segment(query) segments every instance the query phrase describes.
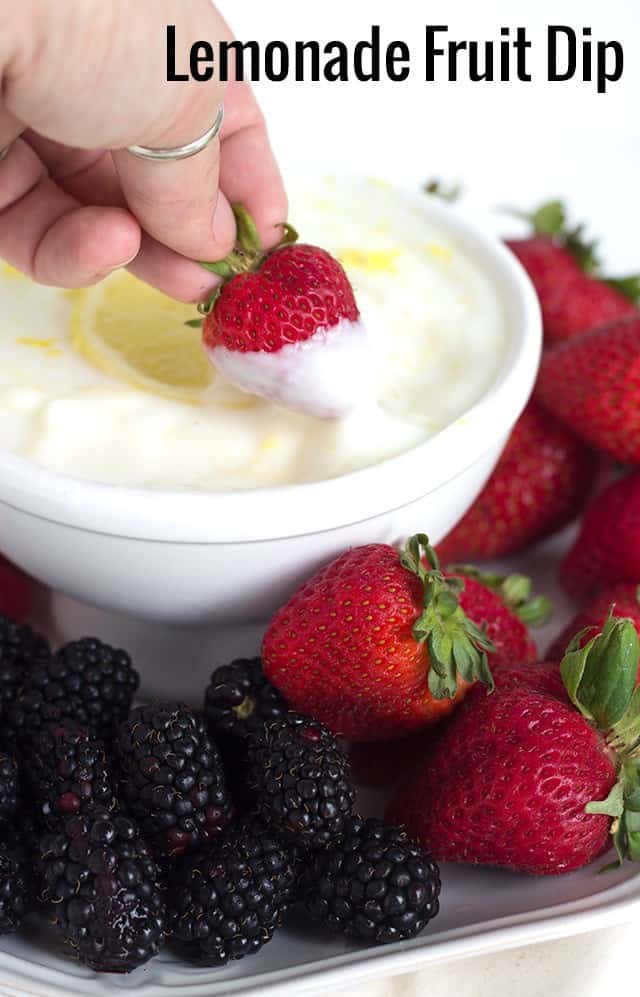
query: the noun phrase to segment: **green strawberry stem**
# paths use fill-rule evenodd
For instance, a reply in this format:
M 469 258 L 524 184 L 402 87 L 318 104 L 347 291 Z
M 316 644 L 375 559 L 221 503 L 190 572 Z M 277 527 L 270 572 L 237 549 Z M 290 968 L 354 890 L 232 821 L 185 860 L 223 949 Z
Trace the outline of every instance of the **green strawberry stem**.
M 563 245 L 576 260 L 585 273 L 594 274 L 599 271 L 600 263 L 596 252 L 597 240 L 587 241 L 585 237 L 585 226 L 581 223 L 572 228 L 568 226 L 565 206 L 561 200 L 552 200 L 541 205 L 530 213 L 510 208 L 506 209 L 509 213 L 530 223 L 535 234 L 550 237 Z
M 579 224 L 572 227 L 568 225 L 565 206 L 561 200 L 552 200 L 541 205 L 531 213 L 511 208 L 504 209 L 509 213 L 530 223 L 535 234 L 551 237 L 566 248 L 571 254 L 585 273 L 596 276 L 615 289 L 634 304 L 640 307 L 640 275 L 632 275 L 621 278 L 606 278 L 601 275 L 601 265 L 597 252 L 597 240 L 588 241 L 585 236 L 585 224 Z
M 607 278 L 604 282 L 616 290 L 629 300 L 635 305 L 640 308 L 640 275 L 631 275 L 621 278 Z
M 603 814 L 612 818 L 611 832 L 619 863 L 626 859 L 636 860 L 640 858 L 640 688 L 637 683 L 640 646 L 635 626 L 631 620 L 610 615 L 600 632 L 581 648 L 581 642 L 587 631 L 577 634 L 570 643 L 561 664 L 562 677 L 571 700 L 587 721 L 602 732 L 615 760 L 617 780 L 605 800 L 589 802 L 585 809 L 588 814 Z
M 429 654 L 428 688 L 435 699 L 452 699 L 457 692 L 458 678 L 470 683 L 481 681 L 493 691 L 494 685 L 486 652 L 493 652 L 495 648 L 484 632 L 469 619 L 460 606 L 458 598 L 464 584 L 462 579 L 445 577 L 441 570 L 436 553 L 425 534 L 416 534 L 410 538 L 400 556 L 401 565 L 419 578 L 423 586 L 423 610 L 413 625 L 413 637 L 420 643 L 426 643 Z
M 236 243 L 238 249 L 249 256 L 255 256 L 261 252 L 261 244 L 257 228 L 251 216 L 244 206 L 234 202 L 232 209 L 235 218 L 237 230 L 237 236 Z
M 196 305 L 198 311 L 203 317 L 212 311 L 219 296 L 222 285 L 240 274 L 258 270 L 267 256 L 286 245 L 294 244 L 300 238 L 295 228 L 286 222 L 276 226 L 282 229 L 282 237 L 273 249 L 266 251 L 262 249 L 256 225 L 246 208 L 241 204 L 236 203 L 231 205 L 236 223 L 236 240 L 234 248 L 223 260 L 210 262 L 200 261 L 202 267 L 222 278 L 222 283 L 216 287 L 208 299 Z M 184 323 L 191 327 L 198 327 L 202 325 L 202 320 L 194 319 Z
M 475 579 L 498 595 L 513 613 L 529 626 L 540 626 L 546 623 L 551 617 L 553 613 L 553 606 L 550 600 L 545 596 L 531 596 L 532 585 L 531 580 L 528 576 L 515 573 L 507 576 L 487 571 L 483 571 L 470 564 L 457 564 L 449 567 L 449 571 Z

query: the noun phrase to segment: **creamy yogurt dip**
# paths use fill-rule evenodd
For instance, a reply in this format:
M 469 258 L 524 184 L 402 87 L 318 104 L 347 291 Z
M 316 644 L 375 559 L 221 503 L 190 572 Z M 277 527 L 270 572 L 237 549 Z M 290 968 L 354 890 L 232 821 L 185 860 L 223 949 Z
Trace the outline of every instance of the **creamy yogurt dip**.
M 373 464 L 412 448 L 463 414 L 481 397 L 495 379 L 508 346 L 506 321 L 496 289 L 481 268 L 444 232 L 425 220 L 412 202 L 387 185 L 374 181 L 300 180 L 290 189 L 290 217 L 305 242 L 315 243 L 339 257 L 349 275 L 371 344 L 375 393 L 343 418 L 328 423 L 243 394 L 219 379 L 200 404 L 164 397 L 110 377 L 75 352 L 70 331 L 70 293 L 35 286 L 0 265 L 0 446 L 52 470 L 85 479 L 146 488 L 218 490 L 245 489 L 326 479 Z

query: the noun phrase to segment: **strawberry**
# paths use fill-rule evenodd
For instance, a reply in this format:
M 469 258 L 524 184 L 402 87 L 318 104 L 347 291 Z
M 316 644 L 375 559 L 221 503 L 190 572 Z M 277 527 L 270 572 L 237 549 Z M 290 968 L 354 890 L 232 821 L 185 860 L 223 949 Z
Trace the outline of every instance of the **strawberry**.
M 562 678 L 560 667 L 560 658 L 554 659 L 550 653 L 546 661 L 505 662 L 497 665 L 492 664 L 492 672 L 497 690 L 503 692 L 525 687 L 536 692 L 557 698 L 564 702 L 569 702 Z
M 527 630 L 526 622 L 532 625 L 545 622 L 552 608 L 545 597 L 530 598 L 531 582 L 523 575 L 502 576 L 482 573 L 469 565 L 457 570 L 457 576 L 464 580 L 464 587 L 458 596 L 460 604 L 470 617 L 483 623 L 485 632 L 495 646 L 491 656 L 491 670 L 497 689 L 524 685 L 566 699 L 558 662 L 537 662 L 537 649 Z M 426 756 L 441 728 L 429 727 L 412 735 L 391 741 L 357 742 L 350 745 L 349 758 L 353 773 L 361 785 L 371 787 L 388 786 L 402 778 Z
M 20 622 L 24 621 L 28 616 L 32 608 L 34 591 L 33 581 L 18 568 L 10 562 L 0 556 L 0 613 Z
M 568 523 L 580 508 L 593 482 L 597 467 L 596 457 L 591 450 L 533 400 L 527 406 L 517 422 L 495 469 L 481 493 L 464 517 L 438 546 L 439 557 L 444 564 L 466 559 L 491 559 L 513 554 L 546 537 Z
M 372 788 L 390 786 L 406 778 L 408 772 L 422 761 L 431 748 L 441 727 L 429 727 L 410 736 L 389 741 L 357 742 L 350 744 L 348 754 L 351 771 L 357 783 L 361 786 Z
M 540 875 L 568 872 L 587 864 L 607 849 L 612 834 L 619 858 L 640 858 L 637 835 L 640 780 L 636 755 L 640 721 L 634 688 L 640 653 L 636 631 L 629 620 L 612 620 L 583 648 L 572 651 L 561 661 L 562 676 L 571 702 L 567 704 L 555 696 L 523 686 L 497 690 L 490 696 L 478 696 L 475 689 L 449 724 L 418 772 L 398 791 L 389 808 L 388 819 L 405 824 L 409 832 L 439 860 L 486 864 Z
M 600 276 L 594 243 L 586 244 L 583 239 L 583 227 L 579 226 L 571 230 L 567 230 L 565 210 L 561 202 L 553 201 L 524 216 L 533 225 L 534 235 L 527 238 L 507 240 L 507 244 L 526 270 L 535 287 L 541 305 L 546 343 L 554 343 L 567 339 L 603 324 L 637 313 L 637 305 L 640 300 L 640 278 L 634 276 L 615 280 L 608 280 Z
M 624 477 L 610 485 L 601 492 L 587 509 L 577 539 L 565 556 L 560 566 L 560 580 L 567 593 L 578 599 L 584 599 L 604 586 L 621 581 L 637 583 L 640 578 L 640 472 L 635 472 Z
M 446 577 L 458 578 L 463 586 L 458 597 L 460 606 L 469 618 L 482 627 L 493 646 L 491 657 L 491 671 L 503 665 L 535 661 L 539 658 L 537 648 L 527 627 L 542 625 L 550 618 L 552 611 L 551 602 L 544 596 L 531 597 L 531 580 L 526 576 L 517 573 L 507 576 L 479 570 L 472 565 L 456 565 L 445 573 Z
M 372 544 L 347 551 L 307 581 L 275 615 L 265 635 L 262 652 L 263 666 L 267 678 L 281 691 L 293 709 L 316 717 L 338 734 L 359 742 L 401 737 L 435 723 L 453 710 L 470 684 L 479 680 L 490 686 L 492 681 L 487 662 L 487 652 L 519 659 L 536 654 L 524 624 L 505 604 L 502 598 L 475 578 L 442 574 L 435 554 L 424 535 L 413 536 L 402 553 L 385 544 Z
M 640 315 L 595 329 L 577 338 L 551 348 L 543 358 L 536 390 L 536 397 L 560 420 L 589 443 L 623 463 L 640 463 L 640 410 L 637 405 L 640 388 Z
M 421 766 L 434 747 L 438 738 L 446 727 L 446 722 L 436 727 L 430 727 L 410 736 L 391 741 L 361 742 L 352 743 L 349 748 L 349 761 L 354 778 L 359 785 L 372 788 L 389 787 L 407 779 L 407 774 Z M 498 664 L 492 657 L 491 668 L 497 690 L 502 691 L 525 687 L 557 698 L 564 702 L 569 701 L 562 679 L 559 661 L 509 663 L 505 661 Z
M 280 245 L 270 252 L 261 251 L 256 229 L 244 207 L 235 205 L 239 244 L 225 261 L 204 265 L 224 279 L 222 284 L 200 309 L 204 312 L 203 341 L 212 362 L 229 381 L 241 389 L 288 407 L 322 418 L 339 418 L 352 408 L 370 387 L 367 338 L 351 286 L 342 265 L 324 250 L 310 245 L 296 244 L 297 232 L 287 225 Z
M 595 632 L 600 631 L 609 616 L 631 619 L 636 629 L 640 634 L 640 586 L 634 582 L 621 582 L 604 586 L 588 601 L 553 643 L 546 654 L 551 659 L 560 660 L 571 641 L 577 636 L 581 647 Z

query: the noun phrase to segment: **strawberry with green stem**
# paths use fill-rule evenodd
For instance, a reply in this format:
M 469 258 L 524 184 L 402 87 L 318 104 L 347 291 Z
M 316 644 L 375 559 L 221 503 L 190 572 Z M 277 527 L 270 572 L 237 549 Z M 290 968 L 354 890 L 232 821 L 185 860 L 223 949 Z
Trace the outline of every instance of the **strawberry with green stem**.
M 464 585 L 458 598 L 462 609 L 486 634 L 494 647 L 489 656 L 492 676 L 498 689 L 509 686 L 526 684 L 565 697 L 557 662 L 539 663 L 538 650 L 527 628 L 545 623 L 553 610 L 547 597 L 532 595 L 530 578 L 517 574 L 506 576 L 480 571 L 472 565 L 453 566 L 447 574 L 457 577 Z M 360 785 L 373 786 L 390 785 L 402 778 L 425 758 L 439 730 L 430 726 L 412 735 L 389 741 L 354 742 L 350 747 L 349 759 L 355 776 Z
M 347 551 L 308 580 L 273 617 L 263 641 L 262 658 L 266 677 L 277 687 L 293 709 L 316 717 L 337 733 L 355 741 L 375 741 L 402 737 L 438 722 L 453 711 L 474 682 L 493 687 L 489 660 L 530 660 L 537 655 L 526 628 L 498 594 L 476 578 L 443 572 L 425 534 L 416 534 L 401 551 L 384 544 L 370 544 Z
M 575 617 L 570 621 L 548 649 L 545 655 L 551 660 L 561 661 L 568 645 L 576 635 L 580 634 L 582 643 L 586 643 L 589 638 L 600 631 L 609 616 L 631 619 L 640 635 L 640 585 L 636 582 L 616 582 L 612 584 L 606 584 L 587 600 Z
M 571 227 L 567 224 L 566 213 L 561 201 L 550 201 L 531 213 L 511 212 L 531 223 L 534 234 L 522 239 L 509 239 L 506 244 L 517 257 L 532 280 L 540 301 L 546 343 L 557 343 L 602 325 L 637 313 L 640 300 L 640 274 L 615 280 L 602 276 L 595 243 L 586 239 L 583 224 Z
M 283 224 L 283 238 L 273 250 L 263 252 L 255 225 L 243 205 L 233 205 L 237 226 L 237 245 L 224 261 L 202 264 L 223 280 L 209 300 L 198 307 L 203 314 L 203 341 L 210 360 L 226 379 L 242 390 L 298 412 L 324 419 L 338 419 L 373 396 L 371 359 L 367 336 L 349 280 L 340 263 L 321 248 L 299 243 L 296 230 Z
M 555 874 L 575 870 L 601 856 L 613 839 L 619 860 L 640 858 L 640 692 L 635 688 L 640 654 L 637 631 L 630 620 L 609 618 L 600 632 L 581 647 L 579 638 L 570 645 L 560 667 L 569 702 L 540 686 L 511 684 L 487 697 L 472 692 L 417 771 L 397 793 L 388 810 L 389 820 L 404 822 L 411 833 L 440 860 L 492 865 L 535 874 Z
M 617 778 L 605 799 L 590 801 L 585 808 L 586 814 L 603 815 L 614 818 L 610 829 L 619 861 L 640 858 L 640 690 L 637 679 L 640 657 L 638 635 L 633 620 L 610 617 L 600 633 L 581 647 L 581 634 L 576 635 L 562 661 L 561 670 L 564 683 L 572 702 L 589 723 L 604 735 L 607 748 L 613 754 Z

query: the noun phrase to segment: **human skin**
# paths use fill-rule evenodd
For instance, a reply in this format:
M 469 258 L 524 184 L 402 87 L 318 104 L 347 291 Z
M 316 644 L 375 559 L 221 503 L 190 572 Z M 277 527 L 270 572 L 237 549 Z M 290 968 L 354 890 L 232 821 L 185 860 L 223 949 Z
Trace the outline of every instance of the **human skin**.
M 0 150 L 11 147 L 0 165 L 0 257 L 41 283 L 72 288 L 91 285 L 121 266 L 174 297 L 188 302 L 204 298 L 216 284 L 216 278 L 192 261 L 224 258 L 234 242 L 235 226 L 230 204 L 241 201 L 253 215 L 265 248 L 279 241 L 278 225 L 288 217 L 286 195 L 258 105 L 247 83 L 166 82 L 165 25 L 176 24 L 176 50 L 187 54 L 192 42 L 204 38 L 214 43 L 233 36 L 210 0 L 18 0 L 0 0 Z M 141 161 L 126 151 L 126 146 L 177 147 L 207 132 L 223 99 L 226 113 L 221 135 L 199 154 L 181 162 Z

